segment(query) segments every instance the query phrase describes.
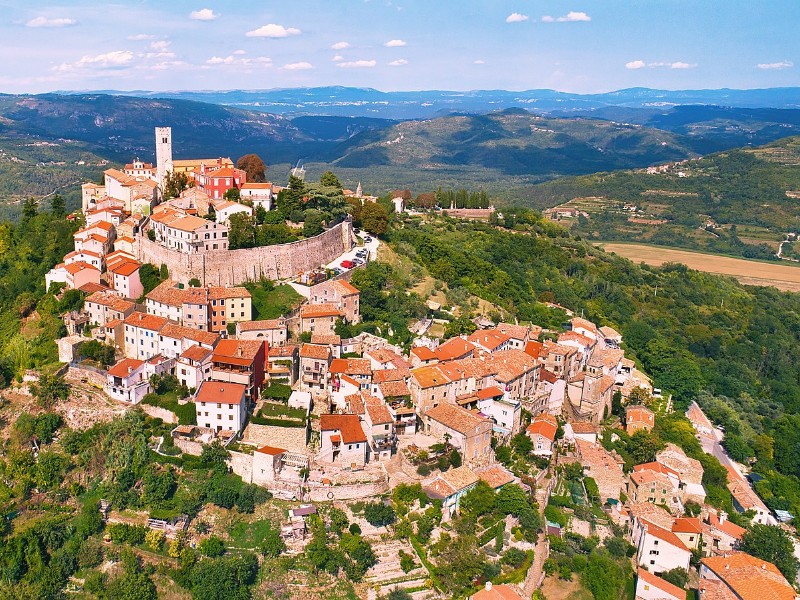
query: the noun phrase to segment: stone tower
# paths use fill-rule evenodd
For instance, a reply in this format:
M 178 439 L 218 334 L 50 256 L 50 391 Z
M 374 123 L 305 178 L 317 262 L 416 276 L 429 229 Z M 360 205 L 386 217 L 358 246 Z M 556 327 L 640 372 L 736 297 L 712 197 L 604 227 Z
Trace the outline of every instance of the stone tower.
M 163 191 L 164 179 L 167 171 L 173 171 L 172 152 L 171 127 L 155 127 L 155 142 L 157 170 L 157 182 Z

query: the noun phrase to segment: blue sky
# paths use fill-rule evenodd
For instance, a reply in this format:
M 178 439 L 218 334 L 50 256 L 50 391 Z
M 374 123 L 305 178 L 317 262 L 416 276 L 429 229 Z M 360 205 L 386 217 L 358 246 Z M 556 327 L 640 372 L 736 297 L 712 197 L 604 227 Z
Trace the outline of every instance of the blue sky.
M 371 87 L 387 91 L 426 89 L 554 89 L 584 94 L 638 86 L 669 89 L 756 88 L 800 85 L 799 0 L 458 0 L 331 0 L 187 2 L 181 0 L 133 1 L 123 4 L 96 2 L 0 2 L 4 16 L 0 24 L 0 91 L 8 93 L 104 89 L 137 90 L 260 89 L 282 87 L 337 85 Z

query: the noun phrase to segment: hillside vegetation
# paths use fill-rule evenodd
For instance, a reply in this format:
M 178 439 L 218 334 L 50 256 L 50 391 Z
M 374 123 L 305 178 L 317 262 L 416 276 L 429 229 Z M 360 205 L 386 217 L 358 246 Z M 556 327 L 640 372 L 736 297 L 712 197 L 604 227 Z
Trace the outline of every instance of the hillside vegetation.
M 772 259 L 786 233 L 800 230 L 800 206 L 794 192 L 800 189 L 800 137 L 790 137 L 762 147 L 727 151 L 672 166 L 663 172 L 649 174 L 641 170 L 601 173 L 546 182 L 533 188 L 531 205 L 540 208 L 564 204 L 586 212 L 589 218 L 580 217 L 569 222 L 575 232 L 590 239 L 627 240 L 699 249 L 748 257 Z

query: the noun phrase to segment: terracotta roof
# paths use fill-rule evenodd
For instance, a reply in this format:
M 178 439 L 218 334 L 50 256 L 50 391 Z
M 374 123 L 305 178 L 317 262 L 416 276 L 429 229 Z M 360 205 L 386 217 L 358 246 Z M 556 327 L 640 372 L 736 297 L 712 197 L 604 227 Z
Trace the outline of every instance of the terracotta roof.
M 670 475 L 680 478 L 679 473 L 667 466 L 657 462 L 650 462 L 637 465 L 633 467 L 634 472 L 647 471 L 656 472 L 661 473 L 666 475 Z
M 415 355 L 421 360 L 426 362 L 432 360 L 436 359 L 436 354 L 429 348 L 425 346 L 419 346 L 411 348 L 410 353 Z
M 272 190 L 273 184 L 268 182 L 264 183 L 253 183 L 249 182 L 242 185 L 241 189 L 265 189 Z
M 246 385 L 237 383 L 210 381 L 204 381 L 195 395 L 194 402 L 222 403 L 232 405 L 240 404 L 246 390 Z
M 313 333 L 311 337 L 311 343 L 315 344 L 333 346 L 341 346 L 341 336 L 334 334 L 329 334 Z
M 219 334 L 178 325 L 173 323 L 167 323 L 159 332 L 161 336 L 168 337 L 181 340 L 186 339 L 192 340 L 205 345 L 212 346 L 216 345 L 220 338 Z
M 637 573 L 637 577 L 646 583 L 680 600 L 684 600 L 686 597 L 686 591 L 683 589 L 649 572 L 643 568 L 639 567 Z
M 348 394 L 344 399 L 348 408 L 351 413 L 359 415 L 363 415 L 366 409 L 364 399 L 361 393 Z M 352 383 L 357 384 L 353 381 Z
M 545 381 L 552 384 L 558 381 L 560 378 L 559 376 L 546 369 L 542 368 L 540 371 L 540 380 Z
M 596 341 L 575 331 L 568 331 L 563 333 L 558 336 L 557 343 L 562 344 L 563 342 L 570 341 L 576 342 L 583 346 L 587 347 L 591 347 L 595 345 Z
M 646 523 L 646 532 L 656 538 L 682 550 L 689 552 L 689 550 L 681 540 L 675 534 L 670 531 L 652 523 Z
M 424 389 L 428 388 L 435 387 L 449 383 L 452 380 L 444 374 L 438 365 L 430 365 L 417 368 L 411 371 L 411 377 L 416 381 L 420 388 Z
M 343 280 L 334 280 L 332 285 L 337 288 L 340 294 L 344 296 L 356 294 L 360 294 L 360 290 L 347 281 Z
M 120 266 L 112 268 L 111 271 L 116 275 L 125 276 L 129 276 L 138 271 L 141 265 L 138 261 L 125 261 Z
M 510 336 L 495 329 L 488 329 L 484 330 L 479 330 L 474 332 L 468 336 L 468 341 L 474 344 L 477 344 L 491 351 L 494 350 L 510 340 Z
M 281 318 L 277 319 L 252 321 L 246 321 L 237 323 L 237 326 L 241 332 L 257 331 L 262 330 L 271 330 L 285 328 L 286 324 L 285 320 Z
M 94 271 L 99 273 L 99 270 L 95 267 L 85 262 L 81 261 L 77 261 L 69 264 L 65 265 L 65 270 L 71 274 L 74 275 L 82 271 L 87 270 Z
M 300 358 L 310 358 L 322 360 L 328 360 L 330 356 L 330 349 L 326 346 L 315 345 L 305 343 L 301 348 L 299 354 Z
M 383 365 L 390 363 L 396 367 L 403 366 L 407 367 L 408 365 L 407 361 L 401 356 L 395 352 L 386 348 L 376 348 L 378 349 L 371 350 L 364 353 L 364 356 L 369 358 Z
M 509 336 L 509 338 L 520 340 L 525 340 L 530 335 L 531 331 L 528 326 L 500 322 L 496 327 L 497 330 L 502 333 Z
M 215 349 L 213 359 L 216 362 L 221 362 L 246 366 L 251 364 L 255 360 L 256 356 L 265 344 L 265 342 L 256 340 L 246 340 L 224 339 L 219 342 Z
M 381 369 L 373 371 L 372 377 L 373 383 L 379 384 L 392 381 L 403 381 L 410 372 L 404 374 L 400 369 Z
M 683 533 L 698 534 L 702 533 L 701 520 L 697 517 L 692 518 L 686 517 L 680 517 L 675 520 L 671 529 L 675 533 Z
M 726 519 L 722 523 L 720 520 L 718 515 L 713 512 L 709 512 L 707 519 L 709 525 L 738 540 L 742 537 L 746 530 L 738 525 Z
M 138 312 L 134 312 L 124 320 L 125 325 L 135 326 L 141 328 L 154 331 L 158 331 L 168 323 L 168 319 L 154 315 Z
M 124 378 L 128 376 L 131 372 L 136 370 L 142 366 L 145 362 L 130 358 L 125 358 L 114 365 L 107 371 L 109 375 L 116 377 Z
M 368 403 L 366 406 L 366 411 L 369 416 L 370 420 L 373 425 L 394 423 L 394 419 L 388 409 L 383 403 L 379 404 L 374 404 Z
M 538 358 L 541 356 L 544 349 L 544 344 L 537 341 L 529 341 L 526 343 L 525 352 L 534 358 Z
M 631 481 L 637 486 L 656 482 L 660 482 L 665 485 L 669 481 L 663 473 L 646 470 L 632 472 L 629 477 Z M 671 490 L 671 483 L 670 485 L 670 492 Z
M 359 358 L 353 358 L 345 359 L 337 358 L 332 360 L 329 369 L 330 373 L 342 373 L 350 375 L 371 375 L 372 371 L 369 359 Z
M 187 215 L 177 219 L 168 224 L 168 226 L 182 231 L 193 232 L 213 222 L 196 216 Z
M 107 291 L 111 289 L 101 283 L 89 282 L 77 288 L 80 290 L 88 294 L 95 293 L 99 291 Z
M 324 317 L 341 316 L 341 312 L 335 305 L 326 303 L 325 304 L 307 305 L 303 305 L 300 310 L 300 314 L 301 318 L 317 318 Z
M 243 287 L 228 287 L 210 286 L 208 289 L 208 295 L 209 299 L 213 300 L 237 298 L 250 298 L 252 297 L 249 291 Z
M 264 446 L 255 450 L 255 451 L 261 453 L 273 456 L 279 455 L 283 454 L 287 452 L 287 450 L 270 446 Z
M 386 398 L 408 396 L 410 395 L 410 391 L 404 381 L 388 381 L 380 383 L 379 387 L 383 396 Z
M 613 328 L 609 326 L 601 326 L 599 329 L 600 333 L 607 339 L 611 339 L 622 338 L 621 334 Z
M 599 349 L 594 351 L 587 365 L 597 367 L 602 367 L 608 369 L 610 369 L 618 365 L 624 356 L 624 351 L 620 349 Z
M 698 586 L 698 590 L 702 599 L 705 600 L 740 600 L 723 581 L 716 579 L 700 579 Z
M 580 317 L 573 317 L 570 321 L 571 325 L 573 329 L 578 328 L 582 328 L 591 331 L 596 332 L 598 331 L 596 325 L 590 321 L 587 320 Z
M 515 349 L 511 349 L 495 352 L 485 359 L 486 363 L 497 373 L 495 379 L 501 382 L 507 383 L 519 378 L 537 368 L 537 361 L 532 357 L 523 351 Z
M 702 564 L 712 571 L 720 579 L 742 600 L 794 600 L 796 595 L 794 590 L 775 565 L 742 552 L 735 552 L 727 556 L 702 558 Z
M 454 337 L 438 347 L 434 352 L 435 357 L 441 361 L 454 360 L 468 355 L 474 351 L 474 346 L 465 340 L 459 337 Z
M 706 428 L 710 430 L 714 428 L 711 422 L 696 403 L 692 402 L 686 412 L 687 418 L 695 425 Z
M 510 586 L 506 584 L 501 584 L 499 585 L 492 585 L 489 590 L 485 587 L 471 596 L 472 600 L 523 600 L 523 596 L 518 593 Z
M 343 443 L 348 444 L 366 442 L 367 438 L 363 430 L 358 416 L 353 414 L 340 415 L 338 414 L 325 414 L 320 416 L 320 431 L 340 431 Z
M 595 426 L 590 423 L 586 422 L 572 422 L 570 424 L 574 433 L 577 434 L 596 434 L 597 430 Z
M 134 303 L 124 299 L 114 293 L 106 292 L 95 292 L 85 299 L 87 302 L 91 302 L 100 305 L 105 306 L 113 310 L 124 313 L 135 307 Z
M 573 355 L 577 353 L 577 349 L 573 347 L 569 346 L 565 346 L 554 342 L 546 341 L 543 349 L 546 353 L 550 354 L 550 353 L 562 356 L 568 356 Z
M 534 419 L 532 423 L 526 428 L 526 432 L 529 436 L 540 435 L 552 442 L 555 440 L 557 429 L 557 424 L 544 419 L 540 420 Z
M 654 412 L 642 405 L 631 405 L 626 408 L 626 426 L 632 423 L 642 423 L 650 426 L 654 425 Z
M 497 489 L 514 481 L 514 476 L 502 468 L 496 465 L 490 467 L 481 469 L 475 472 L 479 478 L 487 483 L 492 489 Z
M 446 482 L 456 490 L 462 490 L 478 482 L 480 478 L 468 467 L 464 465 L 456 468 L 451 468 L 440 475 Z
M 671 528 L 674 521 L 674 519 L 670 513 L 660 506 L 647 502 L 640 502 L 638 503 L 632 503 L 629 507 L 630 514 L 640 520 L 648 522 L 664 528 Z
M 478 416 L 473 413 L 455 405 L 447 403 L 442 403 L 428 410 L 426 416 L 460 433 L 465 434 L 473 433 L 482 425 L 489 422 L 488 420 Z
M 182 353 L 179 357 L 198 362 L 200 362 L 207 358 L 212 352 L 212 350 L 203 347 L 199 345 L 193 345 Z
M 294 353 L 298 350 L 298 345 L 290 345 L 283 346 L 270 346 L 268 353 L 269 357 L 274 358 L 293 357 Z

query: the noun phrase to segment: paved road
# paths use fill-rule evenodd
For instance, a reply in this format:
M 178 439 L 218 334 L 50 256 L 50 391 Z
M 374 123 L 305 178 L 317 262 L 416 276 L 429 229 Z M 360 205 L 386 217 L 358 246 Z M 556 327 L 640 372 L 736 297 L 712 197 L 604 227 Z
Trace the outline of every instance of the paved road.
M 716 457 L 723 466 L 730 467 L 743 478 L 745 478 L 741 471 L 741 466 L 731 459 L 723 447 L 721 443 L 725 435 L 722 432 L 715 428 L 711 435 L 703 434 L 698 435 L 703 451 Z

